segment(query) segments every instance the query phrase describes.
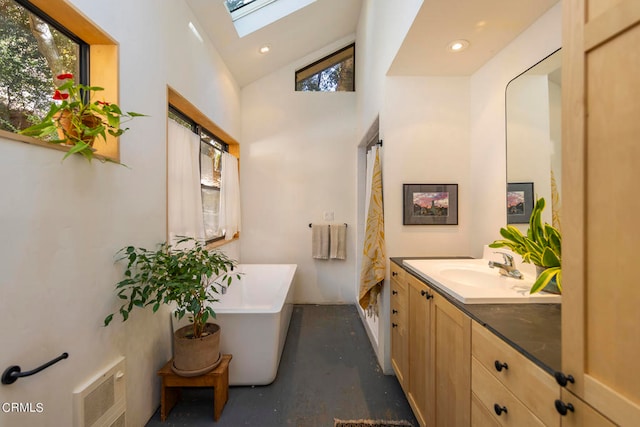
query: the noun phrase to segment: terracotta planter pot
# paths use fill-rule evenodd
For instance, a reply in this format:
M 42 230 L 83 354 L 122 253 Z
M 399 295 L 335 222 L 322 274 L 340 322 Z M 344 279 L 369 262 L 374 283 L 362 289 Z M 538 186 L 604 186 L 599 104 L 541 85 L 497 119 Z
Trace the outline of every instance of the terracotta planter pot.
M 80 139 L 92 147 L 96 136 L 82 135 L 78 136 L 77 130 L 71 125 L 71 113 L 67 111 L 62 111 L 55 116 L 59 127 L 58 134 L 60 139 Z M 95 116 L 92 114 L 85 114 L 82 119 L 82 123 L 89 128 L 94 128 L 99 126 L 102 122 L 100 118 Z M 72 141 L 67 141 L 68 144 L 73 145 Z
M 220 340 L 220 328 L 218 324 L 206 323 L 202 338 L 192 338 L 192 325 L 185 326 L 175 331 L 173 339 L 174 353 L 172 368 L 176 374 L 187 377 L 201 375 L 214 369 L 219 364 L 221 360 L 219 348 Z

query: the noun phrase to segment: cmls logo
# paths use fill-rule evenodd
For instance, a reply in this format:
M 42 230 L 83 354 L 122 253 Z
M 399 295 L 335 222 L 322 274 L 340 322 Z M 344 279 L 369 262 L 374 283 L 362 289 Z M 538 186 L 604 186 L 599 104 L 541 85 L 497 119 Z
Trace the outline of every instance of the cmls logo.
M 40 413 L 44 412 L 44 407 L 43 403 L 39 402 L 36 403 L 32 402 L 3 402 L 0 408 L 3 413 Z

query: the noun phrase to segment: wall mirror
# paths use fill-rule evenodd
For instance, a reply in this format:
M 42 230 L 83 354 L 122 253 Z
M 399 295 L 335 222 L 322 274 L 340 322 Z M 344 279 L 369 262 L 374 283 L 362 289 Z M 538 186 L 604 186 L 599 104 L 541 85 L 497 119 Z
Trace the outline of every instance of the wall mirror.
M 510 81 L 506 89 L 507 200 L 507 222 L 513 224 L 523 224 L 519 228 L 526 230 L 528 226 L 529 215 L 536 197 L 545 197 L 546 207 L 543 213 L 543 220 L 557 227 L 561 226 L 559 214 L 561 199 L 561 54 L 559 49 Z

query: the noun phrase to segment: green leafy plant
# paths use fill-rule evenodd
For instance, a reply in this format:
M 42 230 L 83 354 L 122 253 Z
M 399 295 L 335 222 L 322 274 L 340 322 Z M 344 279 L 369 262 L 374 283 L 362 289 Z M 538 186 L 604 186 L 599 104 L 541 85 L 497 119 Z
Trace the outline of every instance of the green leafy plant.
M 545 198 L 539 198 L 532 211 L 529 222 L 529 228 L 526 235 L 522 234 L 519 229 L 511 225 L 500 229 L 500 234 L 504 239 L 495 241 L 488 246 L 492 248 L 498 248 L 505 247 L 522 256 L 524 262 L 533 264 L 539 267 L 545 268 L 532 285 L 530 293 L 535 293 L 543 289 L 555 278 L 559 291 L 562 292 L 561 277 L 561 234 L 557 229 L 547 223 L 543 224 L 541 215 L 545 207 Z
M 75 82 L 73 74 L 67 73 L 58 75 L 56 79 L 63 82 L 54 92 L 48 113 L 37 123 L 19 132 L 21 134 L 38 138 L 45 139 L 50 143 L 57 144 L 67 144 L 72 146 L 62 159 L 76 153 L 80 154 L 90 161 L 94 158 L 93 142 L 97 136 L 106 141 L 106 133 L 118 137 L 130 128 L 122 127 L 123 123 L 135 117 L 146 116 L 135 112 L 123 112 L 118 105 L 98 100 L 91 102 L 93 93 L 104 90 L 102 87 L 88 86 Z
M 237 263 L 220 251 L 208 251 L 203 243 L 192 238 L 180 238 L 175 246 L 163 242 L 155 251 L 128 246 L 118 251 L 117 261 L 127 260 L 127 267 L 124 273 L 125 278 L 116 285 L 117 294 L 119 298 L 126 301 L 119 309 L 123 321 L 127 320 L 131 311 L 137 307 L 142 308 L 150 306 L 155 313 L 162 304 L 176 304 L 175 317 L 180 320 L 187 313 L 189 322 L 193 324 L 193 338 L 201 337 L 208 319 L 215 318 L 215 313 L 210 304 L 218 302 L 219 286 L 229 286 L 234 278 L 240 279 L 240 273 L 232 273 Z M 114 312 L 105 318 L 103 325 L 107 326 L 113 320 Z

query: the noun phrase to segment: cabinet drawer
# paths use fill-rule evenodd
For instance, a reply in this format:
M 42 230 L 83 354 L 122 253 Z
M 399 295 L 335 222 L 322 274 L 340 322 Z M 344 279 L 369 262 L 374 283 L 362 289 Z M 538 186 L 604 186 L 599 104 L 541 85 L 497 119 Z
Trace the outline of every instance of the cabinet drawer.
M 554 407 L 554 402 L 560 394 L 560 388 L 551 376 L 487 329 L 476 322 L 473 322 L 472 331 L 472 355 L 487 371 L 491 375 L 504 385 L 548 426 L 560 426 L 560 418 Z M 507 364 L 499 372 L 495 362 L 502 365 Z
M 405 315 L 408 313 L 408 285 L 406 282 L 403 269 L 401 274 L 393 275 L 394 271 L 392 267 L 391 288 L 391 294 L 390 303 L 392 310 L 392 317 L 393 319 L 394 310 L 401 312 Z
M 537 417 L 499 381 L 476 359 L 472 357 L 472 391 L 484 407 L 490 412 L 492 417 L 501 425 L 519 427 L 543 427 L 546 425 Z M 495 408 L 496 405 L 500 408 L 507 410 L 498 415 Z
M 390 265 L 391 277 L 390 275 L 390 280 L 397 279 L 400 281 L 404 281 L 405 274 L 405 270 L 400 266 L 397 264 L 391 261 Z
M 479 399 L 473 392 L 471 398 L 471 427 L 499 427 L 500 423 L 496 421 L 492 415 Z
M 561 394 L 561 399 L 564 403 L 571 404 L 574 409 L 572 411 L 568 411 L 566 415 L 562 417 L 562 427 L 580 427 L 584 426 L 593 427 L 615 427 L 615 424 L 610 421 L 600 414 L 594 409 L 588 405 L 569 391 L 564 389 Z

